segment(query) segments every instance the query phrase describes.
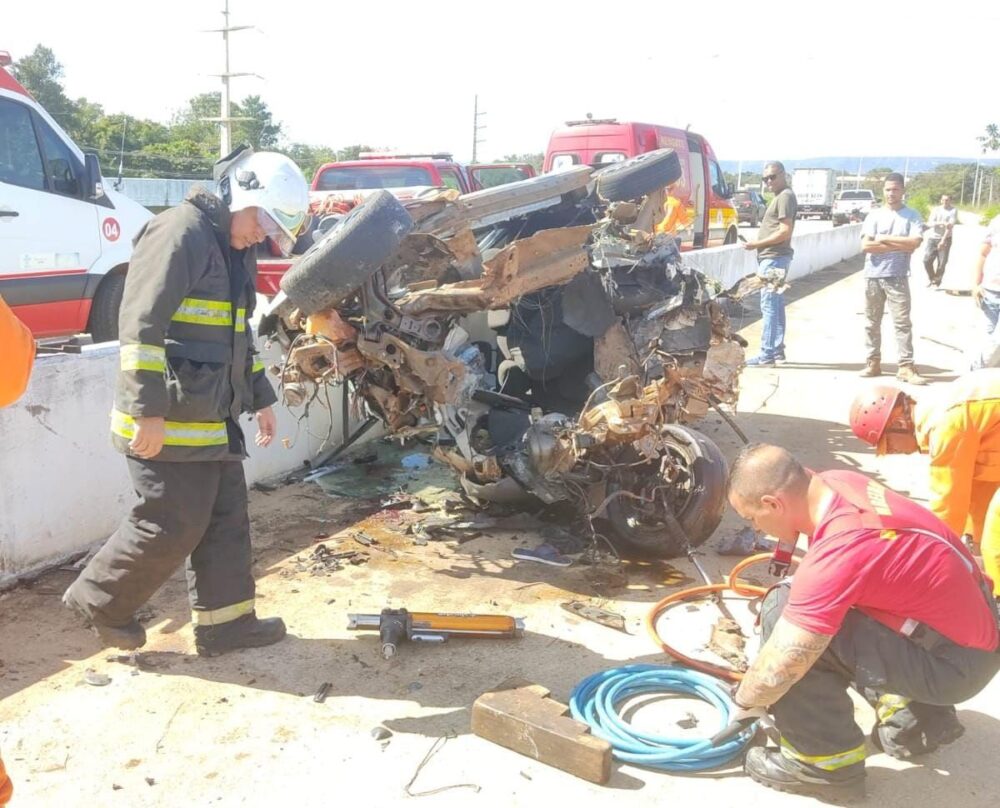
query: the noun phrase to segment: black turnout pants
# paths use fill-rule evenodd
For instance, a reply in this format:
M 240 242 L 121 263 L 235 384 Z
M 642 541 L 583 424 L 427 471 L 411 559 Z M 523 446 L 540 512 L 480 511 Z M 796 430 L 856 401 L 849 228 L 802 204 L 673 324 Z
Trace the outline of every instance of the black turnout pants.
M 923 636 L 919 643 L 901 635 L 853 608 L 828 648 L 807 673 L 771 708 L 775 723 L 784 740 L 800 754 L 806 756 L 837 756 L 863 745 L 863 734 L 855 722 L 853 704 L 846 690 L 852 686 L 873 703 L 887 694 L 911 700 L 907 708 L 909 720 L 940 720 L 939 711 L 947 711 L 953 715 L 954 705 L 975 695 L 987 685 L 1000 667 L 1000 654 L 962 647 L 934 632 Z M 768 638 L 787 601 L 791 582 L 783 582 L 768 593 L 762 605 L 761 620 L 763 641 Z
M 123 626 L 187 558 L 187 576 L 192 610 L 209 612 L 253 600 L 255 589 L 251 568 L 252 562 L 246 484 L 241 461 L 167 462 L 126 457 L 128 468 L 138 499 L 128 515 L 71 586 L 67 595 L 81 605 L 95 621 L 111 626 Z

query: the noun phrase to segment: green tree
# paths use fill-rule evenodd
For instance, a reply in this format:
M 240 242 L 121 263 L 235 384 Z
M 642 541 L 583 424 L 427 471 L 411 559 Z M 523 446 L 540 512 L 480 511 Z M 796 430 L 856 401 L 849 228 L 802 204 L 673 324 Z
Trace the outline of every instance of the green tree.
M 278 146 L 282 125 L 273 121 L 273 115 L 268 106 L 259 95 L 250 95 L 237 104 L 232 114 L 236 116 L 248 118 L 250 120 L 234 122 L 232 140 L 233 144 L 247 142 L 256 150 L 273 150 Z
M 357 160 L 362 152 L 373 151 L 372 147 L 367 145 L 356 144 L 336 150 L 336 161 L 343 161 Z
M 1000 150 L 1000 127 L 996 124 L 988 124 L 985 129 L 985 134 L 977 137 L 984 154 L 988 151 L 996 151 Z
M 308 180 L 312 178 L 318 168 L 325 163 L 332 162 L 338 159 L 336 151 L 330 147 L 313 145 L 301 143 L 293 143 L 281 150 L 298 165 Z
M 74 103 L 67 97 L 62 84 L 64 69 L 52 50 L 39 43 L 32 52 L 13 63 L 12 67 L 14 76 L 69 134 L 74 135 L 76 109 Z

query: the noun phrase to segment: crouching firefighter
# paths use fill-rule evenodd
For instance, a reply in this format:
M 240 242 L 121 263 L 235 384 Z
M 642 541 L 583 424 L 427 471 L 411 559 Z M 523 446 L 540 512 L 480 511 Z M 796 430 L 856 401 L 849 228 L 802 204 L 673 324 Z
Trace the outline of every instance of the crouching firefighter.
M 105 644 L 129 650 L 143 646 L 147 636 L 134 614 L 186 559 L 196 650 L 202 656 L 278 642 L 287 631 L 281 618 L 259 619 L 256 615 L 246 484 L 242 464 L 246 451 L 239 415 L 256 413 L 258 446 L 270 444 L 277 424 L 271 406 L 277 399 L 256 356 L 250 320 L 255 300 L 256 261 L 253 248 L 268 236 L 288 255 L 307 217 L 308 187 L 298 167 L 285 156 L 242 147 L 216 165 L 217 196 L 196 188 L 183 203 L 151 219 L 136 237 L 120 312 L 120 365 L 111 422 L 113 445 L 124 454 L 138 502 L 64 595 L 65 604 L 85 616 Z
M 759 783 L 784 791 L 846 797 L 864 793 L 865 746 L 847 689 L 852 686 L 876 708 L 877 722 L 871 738 L 878 749 L 905 760 L 959 739 L 964 731 L 953 706 L 981 692 L 999 669 L 997 612 L 990 582 L 956 534 L 930 511 L 858 473 L 847 471 L 809 472 L 779 446 L 757 445 L 746 448 L 732 468 L 729 499 L 735 510 L 761 530 L 787 543 L 804 533 L 809 539 L 808 548 L 793 577 L 768 591 L 761 608 L 762 648 L 734 694 L 737 721 L 770 712 L 781 737 L 779 749 L 751 748 L 744 763 L 746 773 Z

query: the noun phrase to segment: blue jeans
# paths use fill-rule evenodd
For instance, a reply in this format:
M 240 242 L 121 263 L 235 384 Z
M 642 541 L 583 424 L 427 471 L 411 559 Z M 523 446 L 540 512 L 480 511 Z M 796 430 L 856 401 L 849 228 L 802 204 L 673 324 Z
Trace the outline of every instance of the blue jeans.
M 761 289 L 760 303 L 762 318 L 762 328 L 760 358 L 766 361 L 772 361 L 785 353 L 785 339 L 786 321 L 784 291 L 777 291 L 783 284 L 791 261 L 789 257 L 761 258 L 757 274 L 773 282 Z
M 1000 333 L 997 329 L 998 319 L 1000 319 L 1000 292 L 983 289 L 981 302 L 978 304 L 984 318 L 985 336 L 982 340 L 979 351 L 974 351 L 970 369 L 975 370 L 987 367 L 1000 367 Z

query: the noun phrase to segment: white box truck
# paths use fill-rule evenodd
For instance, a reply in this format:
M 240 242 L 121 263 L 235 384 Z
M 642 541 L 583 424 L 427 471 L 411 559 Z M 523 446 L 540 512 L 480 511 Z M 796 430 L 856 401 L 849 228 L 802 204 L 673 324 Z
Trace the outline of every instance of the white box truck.
M 822 219 L 831 219 L 834 200 L 836 192 L 836 173 L 833 169 L 821 168 L 799 168 L 794 171 L 792 182 L 792 189 L 796 196 L 798 205 L 798 217 L 817 216 Z

